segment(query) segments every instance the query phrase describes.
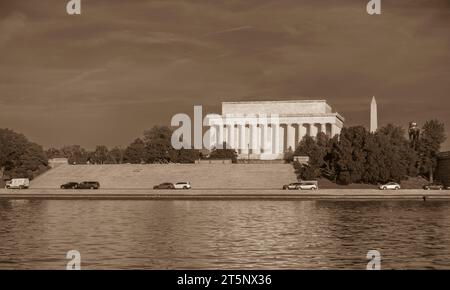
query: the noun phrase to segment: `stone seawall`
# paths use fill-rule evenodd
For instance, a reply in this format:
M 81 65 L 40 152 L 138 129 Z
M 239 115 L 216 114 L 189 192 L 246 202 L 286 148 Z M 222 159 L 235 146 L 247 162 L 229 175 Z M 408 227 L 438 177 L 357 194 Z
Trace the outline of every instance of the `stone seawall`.
M 412 190 L 387 191 L 371 189 L 355 189 L 351 190 L 337 189 L 328 189 L 315 191 L 281 190 L 259 190 L 253 189 L 229 190 L 225 189 L 183 190 L 163 190 L 141 189 L 111 189 L 89 190 L 33 189 L 25 190 L 8 190 L 0 189 L 0 200 L 5 199 L 14 199 L 75 200 L 169 200 L 265 200 L 305 200 L 356 201 L 382 200 L 391 201 L 450 201 L 450 190 L 429 191 L 420 189 Z

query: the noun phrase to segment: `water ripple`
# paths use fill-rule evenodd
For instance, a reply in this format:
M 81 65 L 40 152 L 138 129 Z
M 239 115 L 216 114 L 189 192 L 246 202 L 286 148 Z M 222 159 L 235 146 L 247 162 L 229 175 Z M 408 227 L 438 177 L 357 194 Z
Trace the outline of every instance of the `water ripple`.
M 64 269 L 67 262 L 66 252 L 73 249 L 78 250 L 81 254 L 83 268 L 92 269 L 250 269 L 260 268 L 271 269 L 340 269 L 345 268 L 364 269 L 367 263 L 366 254 L 369 250 L 380 250 L 382 257 L 382 269 L 450 269 L 450 202 L 422 202 L 404 201 L 400 202 L 372 201 L 363 202 L 335 201 L 73 201 L 1 201 L 0 202 L 0 269 Z

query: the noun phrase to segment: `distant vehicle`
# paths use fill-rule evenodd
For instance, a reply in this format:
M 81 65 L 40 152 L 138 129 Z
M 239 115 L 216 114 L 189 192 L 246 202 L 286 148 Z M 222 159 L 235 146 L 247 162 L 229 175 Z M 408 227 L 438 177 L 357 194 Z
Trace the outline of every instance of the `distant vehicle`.
M 400 184 L 399 184 L 395 182 L 389 182 L 389 183 L 382 185 L 379 187 L 381 190 L 397 190 L 401 189 L 401 188 Z
M 303 190 L 318 190 L 318 182 L 316 181 L 302 181 L 298 187 L 298 189 Z
M 297 183 L 292 183 L 285 185 L 283 185 L 283 190 L 297 190 L 301 183 L 299 182 L 295 182 Z
M 285 190 L 317 190 L 318 188 L 318 182 L 316 181 L 300 181 L 302 182 L 291 183 L 287 185 L 284 185 L 283 188 Z
M 5 188 L 10 189 L 28 189 L 30 184 L 30 182 L 28 178 L 18 178 L 14 179 L 10 180 L 12 181 L 7 182 Z
M 439 183 L 432 183 L 425 185 L 423 188 L 423 189 L 428 190 L 443 190 L 444 188 L 443 184 Z
M 69 182 L 67 183 L 66 183 L 60 186 L 62 187 L 59 188 L 64 189 L 77 189 L 78 187 L 78 182 Z
M 174 184 L 175 189 L 191 189 L 191 187 L 190 182 L 178 182 Z
M 175 185 L 172 183 L 162 183 L 158 185 L 156 185 L 152 188 L 154 189 L 175 189 Z
M 99 182 L 95 181 L 85 181 L 83 182 L 82 182 L 77 185 L 77 189 L 99 189 L 100 187 L 100 186 Z

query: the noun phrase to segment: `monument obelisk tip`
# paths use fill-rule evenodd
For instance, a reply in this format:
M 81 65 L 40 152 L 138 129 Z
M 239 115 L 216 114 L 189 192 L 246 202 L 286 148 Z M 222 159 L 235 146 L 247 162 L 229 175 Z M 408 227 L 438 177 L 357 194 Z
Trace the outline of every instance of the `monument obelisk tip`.
M 378 123 L 377 108 L 377 103 L 375 97 L 376 96 L 373 96 L 371 104 L 371 108 L 370 123 L 370 131 L 371 133 L 375 133 L 377 131 L 378 127 Z

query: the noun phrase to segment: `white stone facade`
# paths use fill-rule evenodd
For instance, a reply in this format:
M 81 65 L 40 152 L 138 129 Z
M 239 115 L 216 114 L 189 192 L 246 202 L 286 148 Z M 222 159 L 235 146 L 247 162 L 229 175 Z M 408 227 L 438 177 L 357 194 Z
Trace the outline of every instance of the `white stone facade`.
M 331 137 L 340 133 L 345 120 L 340 114 L 332 112 L 331 107 L 323 100 L 296 100 L 294 101 L 271 101 L 249 102 L 222 102 L 222 115 L 208 118 L 211 133 L 210 140 L 211 147 L 221 147 L 225 141 L 227 148 L 237 149 L 239 159 L 263 159 L 267 160 L 282 159 L 285 152 L 289 150 L 295 150 L 296 146 L 306 134 L 314 137 L 321 131 Z

